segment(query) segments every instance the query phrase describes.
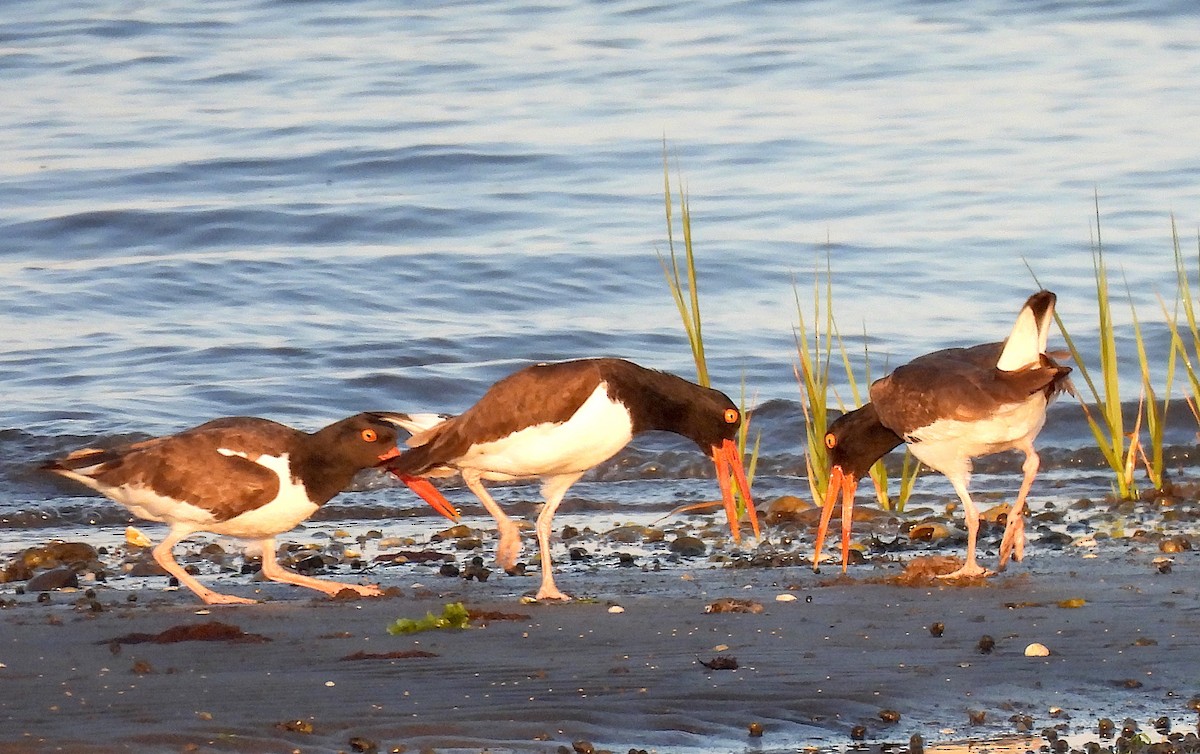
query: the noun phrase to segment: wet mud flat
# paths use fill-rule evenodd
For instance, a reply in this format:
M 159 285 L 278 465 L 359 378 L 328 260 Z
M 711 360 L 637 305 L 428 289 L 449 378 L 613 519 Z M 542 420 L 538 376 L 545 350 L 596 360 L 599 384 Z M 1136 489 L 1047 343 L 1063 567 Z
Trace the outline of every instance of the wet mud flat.
M 388 598 L 340 600 L 281 585 L 256 585 L 262 605 L 204 607 L 187 591 L 164 591 L 160 580 L 117 587 L 102 583 L 45 594 L 0 592 L 0 751 L 330 751 L 549 752 L 585 750 L 689 752 L 830 750 L 861 746 L 876 750 L 907 749 L 914 734 L 927 746 L 1028 736 L 1028 749 L 1085 745 L 1119 746 L 1096 735 L 1101 718 L 1137 723 L 1142 743 L 1195 733 L 1200 682 L 1200 556 L 1190 550 L 1174 553 L 1166 568 L 1159 546 L 1114 539 L 1094 547 L 1032 553 L 1005 573 L 983 582 L 946 585 L 918 571 L 931 559 L 914 556 L 816 574 L 804 566 L 735 568 L 701 559 L 660 569 L 607 567 L 567 571 L 562 586 L 581 599 L 566 605 L 524 604 L 520 598 L 537 579 L 496 573 L 487 580 L 437 577 L 437 570 L 376 570 L 370 577 L 391 588 Z M 386 629 L 400 617 L 418 618 L 460 601 L 475 615 L 468 628 L 393 635 Z M 1036 642 L 1050 654 L 1026 656 Z

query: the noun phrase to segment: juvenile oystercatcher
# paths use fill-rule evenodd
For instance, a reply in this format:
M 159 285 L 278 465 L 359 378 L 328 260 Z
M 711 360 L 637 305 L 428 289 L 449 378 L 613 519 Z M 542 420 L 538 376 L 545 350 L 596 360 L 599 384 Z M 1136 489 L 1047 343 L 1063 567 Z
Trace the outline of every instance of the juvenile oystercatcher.
M 399 455 L 396 428 L 376 413 L 361 413 L 309 434 L 266 419 L 246 417 L 221 418 L 179 433 L 106 449 L 86 448 L 45 464 L 42 468 L 77 481 L 126 506 L 135 516 L 169 524 L 169 535 L 152 551 L 155 561 L 208 604 L 253 603 L 251 599 L 213 592 L 181 568 L 172 555 L 173 546 L 193 533 L 203 531 L 261 542 L 263 575 L 271 580 L 312 588 L 331 595 L 348 588 L 366 596 L 381 594 L 378 587 L 323 581 L 284 569 L 275 559 L 275 536 L 294 527 L 343 490 L 360 470 L 381 465 Z M 404 478 L 417 493 L 446 516 L 453 510 L 427 480 Z
M 963 505 L 969 534 L 965 565 L 943 578 L 982 576 L 989 573 L 977 564 L 975 550 L 979 516 L 968 490 L 972 458 L 1012 449 L 1025 453 L 1022 485 L 1010 511 L 1001 543 L 999 567 L 1002 571 L 1011 553 L 1019 560 L 1023 557 L 1024 536 L 1023 507 L 1040 462 L 1032 443 L 1044 424 L 1047 405 L 1058 393 L 1073 390 L 1068 378 L 1071 368 L 1057 364 L 1045 351 L 1056 298 L 1053 292 L 1042 290 L 1027 299 L 1008 338 L 1003 342 L 942 350 L 921 356 L 872 384 L 869 403 L 836 419 L 824 437 L 831 464 L 831 475 L 816 539 L 813 570 L 817 568 L 825 534 L 839 494 L 843 497 L 842 520 L 842 558 L 845 571 L 849 547 L 853 500 L 857 484 L 874 462 L 903 442 L 922 463 L 947 476 Z
M 599 358 L 530 366 L 494 384 L 476 404 L 461 414 L 436 423 L 409 439 L 410 449 L 386 465 L 395 473 L 411 477 L 458 472 L 497 522 L 500 539 L 496 561 L 507 570 L 513 567 L 520 549 L 518 528 L 483 487 L 483 480 L 541 479 L 544 504 L 535 526 L 540 549 L 542 580 L 536 599 L 570 600 L 554 583 L 550 544 L 551 521 L 565 493 L 586 471 L 613 456 L 638 433 L 654 430 L 669 431 L 691 439 L 713 458 L 734 540 L 741 538 L 729 475 L 731 471 L 746 504 L 756 537 L 759 527 L 735 438 L 743 417 L 727 395 L 664 372 L 647 369 L 623 359 Z

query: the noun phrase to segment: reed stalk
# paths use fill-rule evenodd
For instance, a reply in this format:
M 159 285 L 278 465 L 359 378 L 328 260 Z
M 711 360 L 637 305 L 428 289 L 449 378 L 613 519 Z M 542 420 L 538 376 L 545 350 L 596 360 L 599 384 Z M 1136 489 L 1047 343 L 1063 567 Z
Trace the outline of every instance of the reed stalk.
M 668 287 L 675 302 L 689 342 L 696 368 L 697 383 L 705 387 L 711 387 L 704 344 L 699 292 L 692 233 L 690 207 L 681 180 L 678 189 L 683 252 L 683 264 L 682 271 L 676 250 L 674 224 L 674 201 L 670 183 L 667 147 L 664 139 L 663 151 L 664 199 L 669 257 L 658 254 Z M 743 381 L 739 407 L 742 417 L 738 439 L 739 449 L 745 459 L 753 410 L 746 405 L 746 387 Z M 755 438 L 746 473 L 747 480 L 752 486 L 761 438 L 761 432 Z M 737 485 L 733 486 L 738 517 L 745 515 L 748 504 Z
M 1099 375 L 1095 378 L 1056 309 L 1054 318 L 1082 378 L 1092 398 L 1091 408 L 1082 395 L 1077 395 L 1096 444 L 1114 475 L 1114 493 L 1122 500 L 1135 499 L 1138 493 L 1133 477 L 1140 446 L 1139 434 L 1143 416 L 1141 407 L 1135 421 L 1135 431 L 1128 446 L 1120 397 L 1119 362 L 1108 282 L 1108 271 L 1104 260 L 1098 194 L 1095 198 L 1095 234 L 1092 240 L 1092 250 L 1097 311 Z M 1140 354 L 1144 354 L 1140 329 L 1136 334 Z
M 1194 359 L 1196 355 L 1200 355 L 1200 327 L 1198 323 L 1196 311 L 1175 219 L 1172 214 L 1171 221 L 1174 256 L 1177 278 L 1177 287 L 1176 310 L 1173 315 L 1167 313 L 1165 304 L 1163 305 L 1164 315 L 1171 330 L 1173 354 L 1181 360 L 1188 383 L 1188 394 L 1184 396 L 1193 414 L 1200 424 L 1200 373 Z M 1182 307 L 1187 326 L 1186 332 L 1190 337 L 1190 343 L 1185 343 L 1180 331 L 1178 320 L 1178 309 Z M 1200 235 L 1197 239 L 1197 257 L 1200 262 Z
M 814 275 L 812 328 L 806 319 L 797 286 L 793 284 L 798 320 L 794 333 L 799 364 L 794 367 L 798 384 L 801 390 L 801 406 L 806 422 L 805 446 L 806 472 L 811 493 L 816 501 L 823 500 L 831 471 L 824 439 L 830 423 L 828 409 L 831 393 L 843 412 L 848 410 L 846 404 L 831 385 L 830 370 L 836 354 L 848 381 L 854 409 L 864 404 L 863 395 L 848 353 L 833 316 L 831 270 L 827 257 L 823 300 L 821 290 L 820 270 Z M 899 493 L 894 501 L 889 494 L 889 474 L 882 458 L 873 465 L 870 472 L 880 507 L 902 511 L 911 493 L 920 465 L 906 448 L 901 469 Z M 865 385 L 871 384 L 870 355 L 864 332 L 864 355 Z

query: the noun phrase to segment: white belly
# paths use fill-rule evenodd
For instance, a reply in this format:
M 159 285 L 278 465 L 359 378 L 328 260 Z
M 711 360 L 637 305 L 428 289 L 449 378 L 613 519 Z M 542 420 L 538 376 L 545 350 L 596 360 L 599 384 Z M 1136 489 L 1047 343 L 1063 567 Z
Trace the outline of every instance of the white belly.
M 280 479 L 279 493 L 266 504 L 218 523 L 210 511 L 187 502 L 160 495 L 151 488 L 139 485 L 124 485 L 103 490 L 107 496 L 126 507 L 139 518 L 170 524 L 174 528 L 183 528 L 249 539 L 262 539 L 291 529 L 312 515 L 319 507 L 310 501 L 303 484 L 293 482 L 287 458 L 286 454 L 280 457 L 261 456 L 254 461 L 274 472 Z M 95 481 L 88 477 L 74 476 L 97 490 Z M 229 455 L 245 455 L 222 451 Z
M 606 384 L 602 383 L 566 423 L 544 423 L 528 427 L 501 439 L 477 445 L 455 464 L 461 468 L 486 472 L 487 478 L 521 478 L 581 473 L 612 457 L 632 439 L 632 426 L 628 412 L 623 405 L 609 399 Z
M 909 444 L 909 450 L 924 464 L 947 475 L 970 470 L 970 459 L 1011 449 L 1028 447 L 1045 422 L 1045 400 L 1039 395 L 1023 403 L 1011 404 L 985 420 L 965 421 L 942 419 L 913 433 L 909 437 L 918 440 Z

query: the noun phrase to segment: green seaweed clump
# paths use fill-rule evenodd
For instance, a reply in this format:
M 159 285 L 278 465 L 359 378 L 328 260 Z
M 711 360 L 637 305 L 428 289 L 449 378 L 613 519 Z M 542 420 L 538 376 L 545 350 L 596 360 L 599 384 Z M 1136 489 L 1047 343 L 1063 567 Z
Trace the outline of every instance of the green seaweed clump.
M 409 618 L 400 618 L 386 628 L 388 633 L 394 635 L 406 634 L 436 629 L 464 629 L 468 627 L 470 616 L 469 612 L 461 602 L 446 604 L 441 615 L 437 616 L 428 611 L 424 618 L 417 620 Z

